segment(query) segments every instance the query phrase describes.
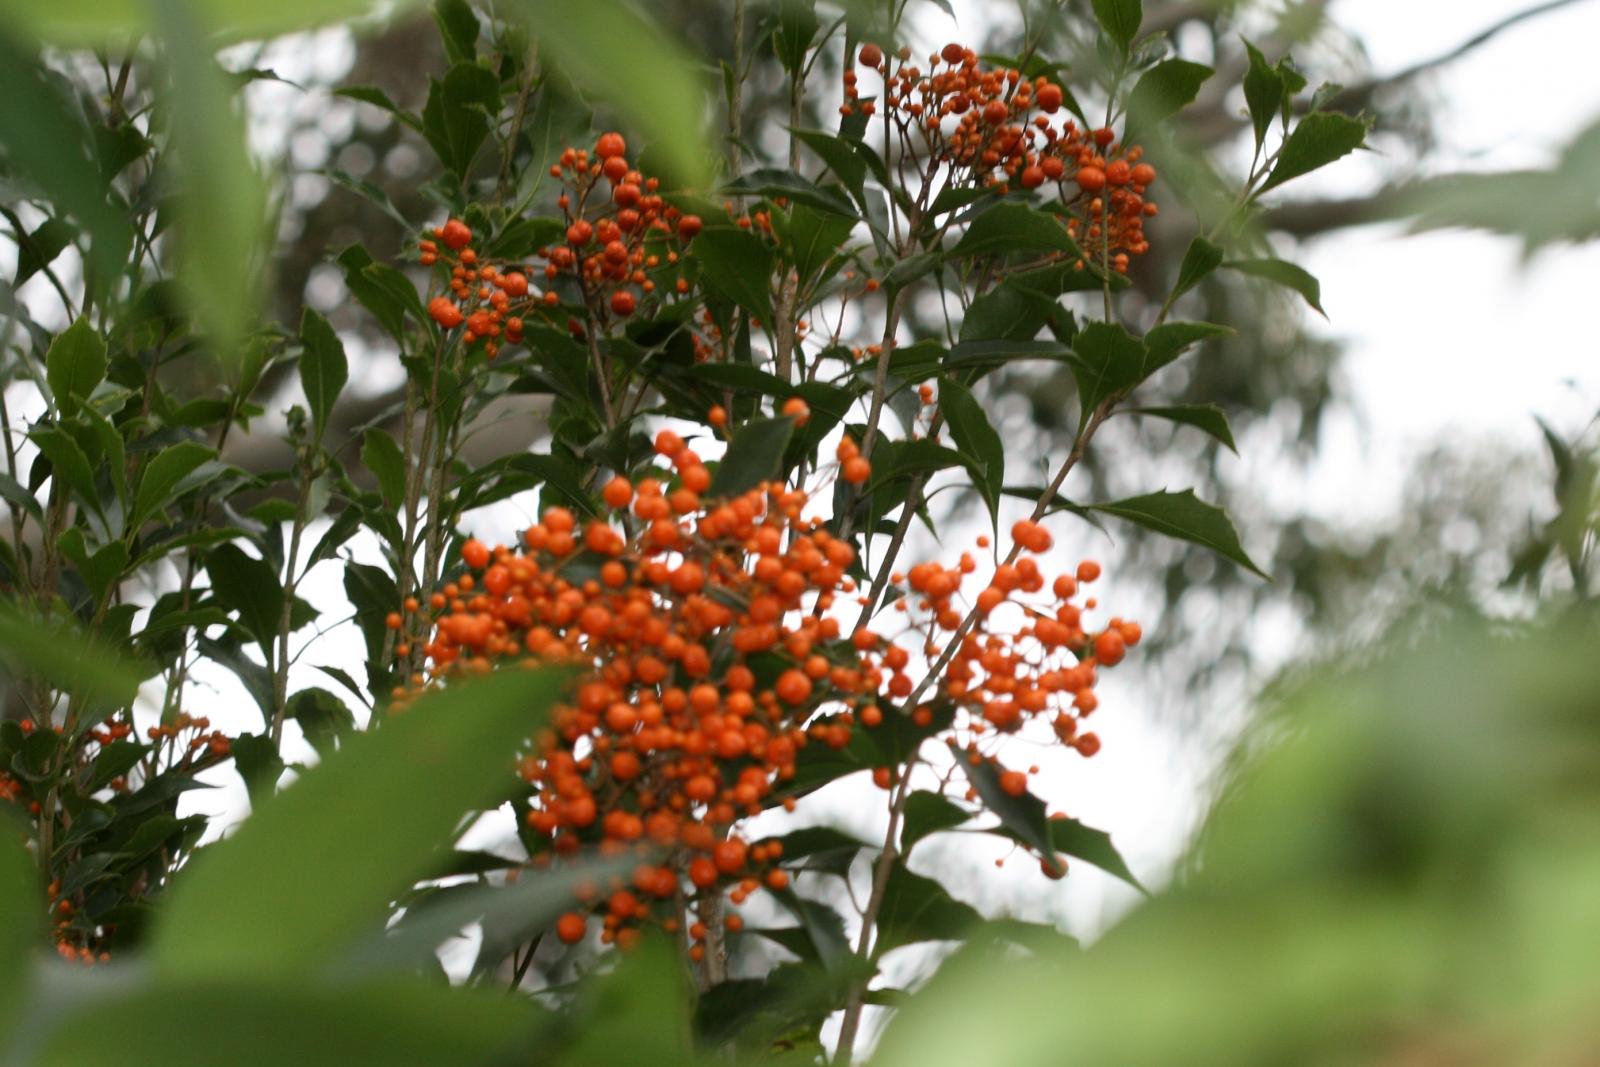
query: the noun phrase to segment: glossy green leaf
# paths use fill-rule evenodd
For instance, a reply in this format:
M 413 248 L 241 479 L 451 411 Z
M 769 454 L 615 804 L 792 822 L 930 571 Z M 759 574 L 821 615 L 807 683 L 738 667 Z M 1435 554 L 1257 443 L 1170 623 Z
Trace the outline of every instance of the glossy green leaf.
M 730 228 L 705 230 L 693 240 L 693 256 L 700 265 L 704 284 L 715 293 L 737 304 L 766 323 L 773 321 L 770 290 L 773 256 L 771 249 L 753 233 Z
M 1202 322 L 1178 321 L 1166 323 L 1149 331 L 1143 339 L 1146 352 L 1144 373 L 1148 375 L 1172 362 L 1180 356 L 1192 345 L 1208 340 L 1230 335 L 1234 332 L 1231 328 L 1216 324 Z
M 1185 405 L 1128 409 L 1130 414 L 1153 416 L 1184 425 L 1192 426 L 1210 435 L 1236 454 L 1237 450 L 1226 415 L 1221 408 L 1215 405 Z
M 64 488 L 69 488 L 98 513 L 101 509 L 93 472 L 87 456 L 80 445 L 70 435 L 54 427 L 47 426 L 28 433 L 28 439 L 34 443 L 49 462 L 54 476 L 60 478 Z
M 1190 489 L 1175 493 L 1163 491 L 1105 504 L 1088 505 L 1094 510 L 1117 516 L 1159 533 L 1206 547 L 1263 578 L 1269 577 L 1250 560 L 1241 545 L 1233 525 L 1221 509 L 1198 499 Z
M 1280 259 L 1272 258 L 1232 260 L 1223 263 L 1225 267 L 1248 275 L 1265 279 L 1286 287 L 1299 294 L 1310 307 L 1326 318 L 1326 313 L 1320 303 L 1320 284 L 1316 277 L 1297 265 Z
M 583 91 L 609 103 L 646 135 L 671 166 L 671 177 L 685 187 L 704 186 L 712 153 L 707 150 L 702 121 L 706 100 L 697 62 L 672 33 L 646 17 L 640 10 L 617 0 L 521 0 L 515 7 L 523 14 L 546 53 Z
M 1013 795 L 1002 788 L 1000 778 L 1005 769 L 998 762 L 983 758 L 975 764 L 965 750 L 953 741 L 948 746 L 953 757 L 978 793 L 986 810 L 999 818 L 1003 829 L 1043 857 L 1054 857 L 1054 852 L 1045 803 L 1030 792 Z
M 855 211 L 850 201 L 835 189 L 820 186 L 788 170 L 779 168 L 759 168 L 742 175 L 722 188 L 724 193 L 733 196 L 759 196 L 774 200 L 782 198 L 796 204 L 804 204 L 837 214 L 854 217 Z
M 260 646 L 271 663 L 283 608 L 284 592 L 276 569 L 266 561 L 249 556 L 235 544 L 224 544 L 212 550 L 206 557 L 206 569 L 211 581 L 212 594 L 220 604 L 238 613 L 240 624 Z
M 518 744 L 533 733 L 564 686 L 565 675 L 552 671 L 503 671 L 424 696 L 374 732 L 359 735 L 261 808 L 229 838 L 196 858 L 167 901 L 151 943 L 152 962 L 159 974 L 285 976 L 328 960 L 362 932 L 382 925 L 388 902 L 427 870 L 432 852 L 447 839 L 465 812 L 497 802 L 506 792 L 507 761 Z
M 878 936 L 873 950 L 876 957 L 892 949 L 918 942 L 934 940 L 960 940 L 982 919 L 979 913 L 970 906 L 955 899 L 936 880 L 913 873 L 900 863 L 895 863 L 890 870 L 879 916 Z
M 803 69 L 807 53 L 820 27 L 815 8 L 815 0 L 779 0 L 778 11 L 778 25 L 773 37 L 774 49 L 785 69 L 791 76 L 799 74 Z
M 312 415 L 315 438 L 320 441 L 326 429 L 328 418 L 348 378 L 348 363 L 343 344 L 325 317 L 308 306 L 303 313 L 300 334 L 303 349 L 299 364 L 301 382 Z
M 1191 289 L 1220 266 L 1224 258 L 1223 250 L 1200 236 L 1196 236 L 1189 245 L 1179 270 L 1179 274 L 1171 295 L 1172 300 Z
M 463 62 L 452 65 L 442 81 L 430 79 L 430 89 L 422 114 L 424 135 L 440 160 L 458 179 L 464 179 L 490 131 L 490 116 L 498 113 L 500 101 L 500 83 L 495 73 L 475 63 Z
M 1305 116 L 1291 131 L 1280 151 L 1277 163 L 1254 195 L 1259 195 L 1295 178 L 1311 172 L 1365 146 L 1365 137 L 1369 128 L 1368 122 L 1333 112 L 1317 112 Z
M 794 432 L 794 420 L 788 416 L 753 420 L 737 428 L 734 432 L 727 451 L 714 472 L 708 495 L 715 498 L 732 497 L 753 488 L 760 483 L 778 478 L 782 473 L 783 455 Z
M 1285 93 L 1285 84 L 1279 73 L 1267 63 L 1261 52 L 1248 41 L 1244 41 L 1248 56 L 1249 64 L 1243 80 L 1243 89 L 1254 132 L 1256 146 L 1260 148 L 1274 119 L 1278 115 Z
M 901 852 L 909 852 L 917 842 L 934 833 L 953 829 L 969 821 L 973 816 L 970 811 L 941 794 L 919 789 L 907 797 L 901 834 Z
M 384 503 L 390 507 L 395 507 L 404 499 L 406 472 L 403 452 L 400 446 L 388 432 L 379 428 L 371 428 L 364 433 L 361 454 L 361 461 L 376 478 Z
M 807 284 L 848 241 L 857 221 L 853 218 L 798 203 L 791 211 L 789 238 L 791 254 L 797 274 L 802 284 Z
M 868 169 L 865 160 L 842 138 L 823 131 L 804 129 L 793 129 L 792 133 L 818 156 L 853 195 L 858 205 L 862 203 L 864 194 L 864 185 Z
M 197 442 L 183 441 L 160 451 L 143 467 L 134 496 L 134 507 L 129 525 L 135 529 L 160 514 L 171 501 L 170 496 L 181 481 L 216 456 L 215 450 Z
M 998 203 L 984 211 L 971 222 L 951 253 L 955 256 L 1006 255 L 1021 253 L 1058 253 L 1071 257 L 1081 256 L 1081 252 L 1059 218 L 1018 203 Z
M 1051 841 L 1056 851 L 1063 855 L 1082 860 L 1122 880 L 1143 893 L 1144 888 L 1134 875 L 1113 843 L 1109 833 L 1089 827 L 1073 818 L 1053 818 L 1048 820 Z
M 1100 405 L 1126 393 L 1141 382 L 1145 375 L 1145 346 L 1118 324 L 1097 321 L 1087 324 L 1074 339 L 1072 349 L 1074 354 L 1073 373 L 1078 383 L 1081 412 L 1085 418 Z
M 947 379 L 939 384 L 938 403 L 945 415 L 953 439 L 962 453 L 973 458 L 976 487 L 988 506 L 992 525 L 997 522 L 999 495 L 1004 484 L 1005 450 L 1000 436 L 991 424 L 983 407 L 966 387 L 952 380 Z
M 80 318 L 53 340 L 46 354 L 46 378 L 58 407 L 66 414 L 76 410 L 104 378 L 107 366 L 106 343 L 85 318 Z

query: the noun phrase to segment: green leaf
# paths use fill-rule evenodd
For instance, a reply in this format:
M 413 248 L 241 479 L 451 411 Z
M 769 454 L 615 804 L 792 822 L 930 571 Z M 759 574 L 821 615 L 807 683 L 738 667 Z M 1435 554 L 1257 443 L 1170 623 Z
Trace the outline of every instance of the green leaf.
M 0 0 L 0 12 L 8 22 L 44 39 L 66 45 L 119 44 L 152 28 L 151 4 L 144 0 L 67 0 L 42 5 L 31 0 Z M 184 9 L 221 32 L 228 41 L 259 40 L 371 14 L 380 6 L 373 0 L 281 0 L 268 4 L 245 0 L 189 0 Z
M 1003 789 L 999 780 L 1004 768 L 994 760 L 982 759 L 975 765 L 966 751 L 954 742 L 948 742 L 951 753 L 977 791 L 986 809 L 1000 819 L 1002 826 L 1009 834 L 1046 858 L 1054 858 L 1054 852 L 1045 803 L 1028 791 L 1014 796 Z
M 684 186 L 703 188 L 714 153 L 708 150 L 702 125 L 705 101 L 698 63 L 673 33 L 643 16 L 638 10 L 617 0 L 522 0 L 517 5 L 551 59 L 585 92 L 608 102 L 647 135 L 672 166 L 671 177 Z
M 62 692 L 79 692 L 94 706 L 118 707 L 131 703 L 141 682 L 151 671 L 115 649 L 94 641 L 67 620 L 46 621 L 25 613 L 15 604 L 0 604 L 0 647 L 14 676 L 39 677 Z
M 103 545 L 91 555 L 88 551 L 83 531 L 80 527 L 71 527 L 57 540 L 61 551 L 74 565 L 84 579 L 97 603 L 104 603 L 111 586 L 122 575 L 128 564 L 129 554 L 126 544 L 119 540 Z
M 299 364 L 301 382 L 312 414 L 315 438 L 320 441 L 326 429 L 328 418 L 348 378 L 348 363 L 343 344 L 324 316 L 307 306 L 303 313 L 300 335 L 303 349 Z
M 506 791 L 507 759 L 537 728 L 563 688 L 566 676 L 561 672 L 507 670 L 426 695 L 374 732 L 360 734 L 261 808 L 230 837 L 198 857 L 165 903 L 151 941 L 151 961 L 158 974 L 290 976 L 325 962 L 365 930 L 381 927 L 390 900 L 428 870 L 434 849 L 447 840 L 465 812 L 497 803 Z
M 1144 379 L 1146 350 L 1144 345 L 1118 324 L 1096 321 L 1085 326 L 1074 339 L 1072 347 L 1076 358 L 1073 364 L 1073 374 L 1078 383 L 1082 415 L 1086 417 L 1103 403 L 1127 392 Z
M 305 975 L 288 979 L 242 974 L 221 978 L 184 974 L 155 982 L 117 983 L 95 996 L 64 997 L 61 1014 L 44 1022 L 50 1031 L 28 1063 L 48 1067 L 135 1062 L 173 1067 L 204 1067 L 224 1063 L 234 1067 L 328 1067 L 365 1062 L 408 1065 L 488 1063 L 527 1040 L 541 1019 L 536 1006 L 500 993 L 411 980 L 340 986 Z M 270 933 L 277 908 L 249 917 L 243 924 Z M 121 1021 L 115 1026 L 103 1025 L 108 1013 Z
M 1004 484 L 1005 452 L 1002 440 L 989 421 L 987 413 L 966 387 L 948 378 L 939 384 L 938 397 L 940 409 L 944 412 L 954 441 L 961 452 L 975 460 L 976 486 L 988 506 L 992 525 L 997 523 L 999 495 Z
M 880 956 L 894 948 L 913 943 L 932 940 L 961 940 L 982 918 L 970 905 L 956 900 L 935 880 L 912 873 L 900 862 L 890 868 L 879 916 L 879 935 L 873 950 L 875 956 Z
M 1092 4 L 1095 16 L 1101 27 L 1124 51 L 1128 49 L 1142 22 L 1142 0 L 1093 0 Z
M 1318 112 L 1307 115 L 1293 128 L 1280 151 L 1278 160 L 1272 171 L 1254 195 L 1258 196 L 1292 179 L 1315 170 L 1365 146 L 1365 137 L 1369 127 L 1369 122 L 1333 112 Z
M 1190 489 L 1175 493 L 1163 491 L 1106 504 L 1089 505 L 1090 509 L 1117 516 L 1159 533 L 1206 547 L 1263 578 L 1269 577 L 1252 562 L 1244 551 L 1232 524 L 1221 509 L 1198 499 Z
M 25 1001 L 28 983 L 33 974 L 34 956 L 42 951 L 48 940 L 45 922 L 46 902 L 37 868 L 23 847 L 24 832 L 8 811 L 0 815 L 0 913 L 7 917 L 0 925 L 0 1032 L 13 1033 L 12 1018 Z
M 379 428 L 370 428 L 364 433 L 361 454 L 361 461 L 377 479 L 382 498 L 387 506 L 395 507 L 404 499 L 406 472 L 403 452 L 390 433 Z
M 1243 80 L 1243 89 L 1255 136 L 1255 145 L 1259 149 L 1283 101 L 1285 90 L 1284 80 L 1274 68 L 1268 65 L 1262 53 L 1246 39 L 1244 43 L 1247 50 L 1249 65 Z
M 274 795 L 277 783 L 286 766 L 270 737 L 264 734 L 240 734 L 230 743 L 236 769 L 245 784 L 252 807 L 258 807 Z
M 474 159 L 490 131 L 490 116 L 498 113 L 500 102 L 499 78 L 491 71 L 475 63 L 461 62 L 452 66 L 441 81 L 430 79 L 430 89 L 422 115 L 424 135 L 443 165 L 459 179 L 464 180 Z
M 221 605 L 238 613 L 241 625 L 260 646 L 270 665 L 272 661 L 282 612 L 284 593 L 276 569 L 266 561 L 248 556 L 236 544 L 224 544 L 211 551 L 205 559 L 214 597 Z
M 1020 203 L 997 203 L 976 217 L 951 252 L 953 256 L 1002 255 L 1025 252 L 1055 252 L 1070 257 L 1080 256 L 1081 252 L 1058 217 L 1041 212 Z
M 1299 294 L 1310 307 L 1326 318 L 1326 313 L 1320 304 L 1320 284 L 1316 277 L 1294 263 L 1274 258 L 1258 258 L 1260 259 L 1229 260 L 1222 266 L 1252 276 L 1262 278 L 1291 289 Z
M 1137 408 L 1129 409 L 1130 414 L 1148 415 L 1197 428 L 1210 435 L 1236 454 L 1237 450 L 1226 415 L 1216 404 Z
M 344 249 L 336 259 L 344 271 L 344 279 L 353 296 L 377 318 L 382 326 L 398 341 L 404 339 L 406 314 L 410 312 L 421 321 L 426 321 L 425 312 L 411 282 L 403 274 L 386 265 L 377 263 L 361 245 L 351 245 Z
M 865 179 L 867 174 L 867 164 L 845 139 L 823 131 L 804 129 L 791 129 L 792 133 L 818 156 L 853 195 L 858 205 L 863 203 Z
M 734 196 L 759 196 L 774 200 L 784 198 L 796 204 L 805 204 L 837 214 L 854 217 L 855 212 L 849 200 L 834 189 L 822 187 L 788 170 L 776 168 L 760 168 L 742 175 L 724 186 L 723 193 Z
M 1212 68 L 1173 57 L 1158 63 L 1142 74 L 1128 97 L 1126 106 L 1129 130 L 1136 127 L 1142 132 L 1171 117 L 1194 100 L 1204 82 L 1215 73 Z
M 193 313 L 217 351 L 227 360 L 233 360 L 256 318 L 261 295 L 259 255 L 267 229 L 266 189 L 247 154 L 243 122 L 231 107 L 234 97 L 227 78 L 214 61 L 205 23 L 181 0 L 155 0 L 156 20 L 170 82 L 165 98 L 172 150 L 184 176 L 175 194 L 177 215 L 172 227 L 178 255 L 178 279 Z
M 338 746 L 347 740 L 356 728 L 353 716 L 348 706 L 335 694 L 318 686 L 296 692 L 287 702 L 285 717 L 298 723 L 307 741 L 324 760 L 336 751 Z
M 915 843 L 934 833 L 955 828 L 969 821 L 973 816 L 970 811 L 941 794 L 923 790 L 919 790 L 911 793 L 906 802 L 901 833 L 901 853 L 909 852 Z
M 216 450 L 192 441 L 182 441 L 163 450 L 145 464 L 136 488 L 130 528 L 137 529 L 150 519 L 160 514 L 171 501 L 169 496 L 182 480 L 204 464 L 216 457 Z
M 794 431 L 794 420 L 788 416 L 752 420 L 737 428 L 722 459 L 718 464 L 708 491 L 709 497 L 718 498 L 736 496 L 763 482 L 778 478 L 782 473 L 783 456 Z
M 867 843 L 834 828 L 819 826 L 797 830 L 776 839 L 782 846 L 782 858 L 784 866 L 794 870 L 818 871 L 846 877 L 856 856 L 862 849 L 872 847 Z
M 801 284 L 806 285 L 827 263 L 850 237 L 855 225 L 855 219 L 832 212 L 815 209 L 804 204 L 796 204 L 790 214 L 789 240 L 792 258 Z
M 1114 845 L 1108 833 L 1087 826 L 1075 819 L 1058 817 L 1048 820 L 1051 841 L 1056 851 L 1063 855 L 1082 860 L 1121 879 L 1134 888 L 1144 892 L 1144 888 L 1135 877 Z
M 471 5 L 464 0 L 435 0 L 433 7 L 433 16 L 439 29 L 450 63 L 473 62 L 476 58 L 476 48 L 480 27 L 477 17 Z
M 769 325 L 773 320 L 770 292 L 773 252 L 757 235 L 738 229 L 706 229 L 693 240 L 693 256 L 700 263 L 703 281 L 710 290 L 742 307 Z
M 64 487 L 75 492 L 99 515 L 102 511 L 92 469 L 84 451 L 72 437 L 57 428 L 47 426 L 30 432 L 28 436 L 50 463 L 53 475 L 61 479 Z
M 43 192 L 62 212 L 71 216 L 90 234 L 90 261 L 103 289 L 122 267 L 133 242 L 128 217 L 107 199 L 108 185 L 96 163 L 90 138 L 77 105 L 62 89 L 62 81 L 47 73 L 31 50 L 25 49 L 10 31 L 0 35 L 0 109 L 0 143 L 4 148 L 8 173 L 26 178 L 31 186 Z M 57 9 L 55 4 L 33 4 L 26 0 L 7 0 L 0 4 L 8 28 Z
M 1213 338 L 1230 335 L 1234 332 L 1230 327 L 1202 322 L 1179 321 L 1166 323 L 1150 331 L 1143 340 L 1146 351 L 1144 372 L 1146 376 L 1174 361 L 1191 345 Z
M 106 343 L 85 318 L 81 317 L 52 341 L 46 355 L 46 371 L 48 384 L 57 404 L 63 412 L 70 414 L 87 398 L 104 378 L 107 366 Z
M 1222 264 L 1224 256 L 1222 249 L 1198 235 L 1190 243 L 1180 267 L 1178 278 L 1170 297 L 1169 302 L 1191 289 Z
M 780 0 L 778 12 L 778 25 L 773 39 L 774 49 L 785 70 L 793 77 L 802 71 L 806 56 L 819 28 L 819 22 L 814 7 L 814 0 Z

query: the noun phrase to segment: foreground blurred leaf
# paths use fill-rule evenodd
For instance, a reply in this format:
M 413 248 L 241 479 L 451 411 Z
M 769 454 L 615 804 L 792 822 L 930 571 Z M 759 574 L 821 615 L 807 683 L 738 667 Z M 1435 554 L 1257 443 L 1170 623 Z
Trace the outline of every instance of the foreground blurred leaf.
M 260 304 L 260 249 L 266 229 L 266 196 L 263 182 L 247 155 L 242 121 L 234 112 L 232 87 L 212 58 L 211 45 L 189 0 L 154 0 L 158 29 L 163 43 L 168 82 L 165 103 L 178 170 L 177 195 L 178 216 L 174 223 L 180 279 L 193 311 L 213 345 L 226 360 L 234 357 L 254 321 Z
M 132 993 L 87 999 L 78 1011 L 65 1014 L 33 1063 L 41 1067 L 117 1063 L 204 1067 L 280 1067 L 345 1067 L 350 1064 L 417 1065 L 500 1063 L 509 1049 L 523 1045 L 542 1017 L 531 1003 L 484 991 L 461 990 L 414 981 L 352 987 L 321 986 L 302 977 L 280 983 L 252 976 L 219 980 L 150 983 Z M 112 1016 L 118 1024 L 103 1025 Z
M 707 148 L 702 127 L 704 98 L 695 60 L 669 33 L 622 0 L 519 0 L 517 5 L 551 59 L 585 91 L 612 105 L 652 140 L 652 147 L 671 163 L 677 184 L 702 186 L 709 176 L 708 159 L 715 157 Z
M 153 27 L 152 4 L 144 0 L 53 0 L 48 4 L 31 0 L 0 0 L 0 16 L 51 42 L 68 45 L 125 44 L 128 36 L 149 31 Z M 189 7 L 195 16 L 233 40 L 259 38 L 367 15 L 380 6 L 375 0 L 276 0 L 272 3 L 261 3 L 256 0 L 189 0 Z M 414 0 L 393 0 L 382 7 L 391 12 L 415 6 Z
M 26 614 L 15 604 L 0 605 L 0 652 L 13 676 L 35 676 L 64 692 L 77 692 L 93 706 L 120 706 L 131 702 L 141 680 L 149 673 L 136 662 L 126 658 L 115 650 L 93 642 L 70 622 L 55 620 L 47 622 Z
M 5 813 L 0 815 L 0 981 L 0 1034 L 8 1032 L 13 1014 L 20 1006 L 25 984 L 32 971 L 30 955 L 46 942 L 45 899 L 40 889 L 37 870 L 21 843 L 23 828 Z
M 152 949 L 157 968 L 165 974 L 286 974 L 334 955 L 366 926 L 381 923 L 388 901 L 427 871 L 432 851 L 446 840 L 465 811 L 496 802 L 505 791 L 512 753 L 537 727 L 564 683 L 561 673 L 508 671 L 429 695 L 385 721 L 380 729 L 351 738 L 343 749 L 262 807 L 229 839 L 201 853 L 175 889 L 158 925 Z

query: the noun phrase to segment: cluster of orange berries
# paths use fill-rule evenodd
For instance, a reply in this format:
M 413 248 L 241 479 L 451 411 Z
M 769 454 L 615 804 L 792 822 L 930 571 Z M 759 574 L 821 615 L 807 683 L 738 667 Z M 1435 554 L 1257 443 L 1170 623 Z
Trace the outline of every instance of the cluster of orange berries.
M 92 966 L 97 963 L 110 961 L 110 954 L 103 950 L 98 951 L 80 942 L 84 935 L 82 931 L 74 928 L 74 920 L 77 910 L 69 898 L 61 897 L 61 881 L 55 880 L 50 883 L 47 889 L 52 926 L 56 942 L 56 952 L 64 961 Z M 111 927 L 105 927 L 99 933 L 109 934 Z
M 600 491 L 605 511 L 585 522 L 565 507 L 549 507 L 514 548 L 469 540 L 461 551 L 468 571 L 430 597 L 423 625 L 427 669 L 394 694 L 399 707 L 430 686 L 497 668 L 562 663 L 580 671 L 575 688 L 516 764 L 529 790 L 526 826 L 547 848 L 537 850 L 537 863 L 593 846 L 606 855 L 642 854 L 630 877 L 583 888 L 555 932 L 570 944 L 589 935 L 592 911 L 601 912 L 601 941 L 627 947 L 647 923 L 679 931 L 679 895 L 727 893 L 734 906 L 759 889 L 783 890 L 789 883 L 778 841 L 747 842 L 735 824 L 774 805 L 795 806 L 786 785 L 809 744 L 843 750 L 859 728 L 875 731 L 897 716 L 927 728 L 935 701 L 950 701 L 968 712 L 955 726 L 971 745 L 987 730 L 1008 732 L 1054 709 L 1057 734 L 1088 756 L 1098 747 L 1093 735 L 1077 732 L 1077 718 L 1093 712 L 1096 666 L 1111 666 L 1138 637 L 1136 625 L 1119 623 L 1091 639 L 1071 598 L 1098 572 L 1092 563 L 1055 582 L 1048 616 L 1026 602 L 1045 582 L 1032 558 L 1001 566 L 978 601 L 982 616 L 947 667 L 928 702 L 904 708 L 913 691 L 911 650 L 864 627 L 846 635 L 833 609 L 846 598 L 865 603 L 849 573 L 856 551 L 806 511 L 807 492 L 770 482 L 726 498 L 711 498 L 712 473 L 680 435 L 663 429 L 653 443 L 662 467 L 612 478 Z M 932 660 L 940 637 L 961 625 L 956 599 L 976 562 L 966 555 L 955 569 L 922 563 L 905 576 L 912 594 L 897 601 L 914 648 Z M 847 436 L 838 447 L 839 477 L 858 482 L 870 477 L 871 466 Z M 1006 600 L 1023 607 L 1031 621 L 1009 634 L 989 626 Z M 1034 553 L 1048 550 L 1048 533 L 1030 522 L 1012 531 Z M 705 924 L 688 927 L 691 956 L 704 954 Z M 781 413 L 803 422 L 805 403 L 794 398 Z M 736 930 L 742 920 L 731 910 L 723 921 Z M 388 625 L 399 630 L 406 620 L 395 612 Z
M 561 282 L 576 282 L 576 294 L 600 324 L 629 317 L 638 309 L 641 297 L 656 293 L 658 273 L 678 275 L 679 249 L 700 232 L 703 220 L 667 204 L 659 194 L 659 181 L 630 168 L 622 135 L 612 132 L 600 135 L 593 152 L 568 147 L 549 171 L 565 185 L 557 201 L 567 224 L 562 243 L 538 250 L 544 282 L 541 293 L 532 291 L 530 271 L 516 264 L 483 263 L 472 245 L 473 231 L 460 219 L 450 219 L 419 244 L 421 264 L 431 266 L 443 259 L 450 268 L 450 295 L 436 295 L 428 304 L 429 315 L 446 331 L 465 325 L 467 344 L 485 341 L 485 354 L 493 359 L 503 343 L 521 343 L 525 315 L 535 308 L 554 308 L 562 303 Z M 689 281 L 676 275 L 672 287 L 680 294 L 689 292 Z M 585 327 L 574 319 L 568 325 L 580 335 Z
M 929 57 L 927 72 L 911 62 L 910 49 L 902 48 L 891 61 L 876 44 L 863 45 L 857 61 L 882 76 L 884 107 L 910 145 L 918 140 L 931 161 L 949 167 L 955 179 L 1004 193 L 1014 185 L 1030 191 L 1052 183 L 1076 217 L 1066 219 L 1069 232 L 1084 245 L 1088 257 L 1125 271 L 1129 256 L 1147 252 L 1142 220 L 1158 213 L 1158 206 L 1146 198 L 1147 188 L 1156 180 L 1156 170 L 1142 160 L 1142 148 L 1120 144 L 1112 128 L 1082 129 L 1072 119 L 1057 120 L 1066 100 L 1063 88 L 1043 77 L 1025 79 L 1016 68 L 983 68 L 975 51 L 953 42 Z M 874 101 L 860 101 L 856 70 L 845 71 L 845 113 L 876 110 Z
M 702 231 L 702 219 L 666 203 L 659 193 L 659 179 L 643 175 L 628 164 L 625 141 L 618 132 L 601 134 L 592 153 L 568 147 L 549 172 L 565 186 L 557 202 L 568 224 L 564 244 L 543 251 L 545 279 L 552 285 L 567 276 L 576 276 L 586 302 L 602 320 L 608 314 L 622 319 L 634 313 L 641 298 L 657 292 L 656 273 L 678 274 L 679 249 Z M 680 275 L 672 279 L 674 290 L 687 294 L 690 283 Z
M 876 692 L 878 673 L 840 637 L 840 622 L 826 612 L 838 595 L 854 592 L 852 547 L 803 515 L 806 493 L 767 483 L 720 502 L 704 499 L 713 477 L 698 455 L 675 432 L 661 431 L 654 449 L 672 468 L 634 480 L 619 474 L 601 489 L 609 515 L 581 524 L 569 510 L 554 506 L 523 534 L 520 550 L 468 541 L 461 556 L 471 570 L 431 599 L 435 626 L 425 648 L 433 680 L 489 670 L 497 661 L 573 663 L 583 671 L 572 702 L 560 707 L 517 766 L 533 794 L 526 823 L 560 856 L 590 843 L 611 854 L 641 845 L 679 850 L 674 864 L 641 863 L 630 884 L 614 886 L 605 902 L 607 940 L 654 917 L 674 921 L 667 906 L 685 877 L 697 890 L 736 881 L 734 901 L 762 885 L 781 890 L 789 875 L 763 866 L 778 858 L 772 843 L 749 844 L 729 831 L 736 821 L 780 801 L 780 784 L 794 776 L 798 752 L 813 739 L 807 728 L 821 706 Z M 829 727 L 822 740 L 848 744 L 848 732 Z M 581 938 L 584 927 L 567 919 L 559 932 Z M 803 419 L 803 402 L 784 413 Z
M 180 713 L 167 722 L 146 729 L 147 738 L 159 745 L 173 741 L 191 753 L 206 749 L 213 757 L 226 758 L 231 754 L 231 738 L 219 730 L 211 730 L 210 718 Z M 91 736 L 105 744 L 131 733 L 131 726 L 107 719 L 103 726 L 91 732 Z M 183 741 L 182 735 L 192 731 L 192 735 Z

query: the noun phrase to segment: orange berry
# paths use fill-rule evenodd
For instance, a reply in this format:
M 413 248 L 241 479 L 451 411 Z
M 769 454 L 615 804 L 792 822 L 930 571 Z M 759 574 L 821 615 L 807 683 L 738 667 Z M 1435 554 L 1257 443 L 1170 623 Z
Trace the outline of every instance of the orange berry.
M 747 847 L 744 842 L 736 838 L 729 838 L 717 843 L 713 850 L 712 859 L 717 871 L 725 875 L 732 875 L 743 869 L 747 856 Z
M 614 509 L 623 509 L 633 500 L 634 489 L 630 480 L 624 476 L 617 475 L 607 483 L 602 492 L 602 496 L 607 505 Z
M 556 930 L 558 938 L 566 944 L 574 944 L 583 939 L 587 931 L 587 922 L 584 917 L 574 912 L 567 912 L 558 919 Z
M 463 562 L 468 566 L 474 569 L 481 569 L 488 564 L 490 557 L 488 546 L 475 538 L 469 540 L 463 545 L 461 553 Z
M 620 134 L 615 132 L 602 133 L 597 142 L 595 152 L 601 159 L 606 159 L 623 156 L 626 151 L 626 142 Z
M 879 68 L 883 61 L 884 56 L 882 50 L 877 44 L 869 42 L 861 47 L 857 57 L 860 64 L 875 70 Z

